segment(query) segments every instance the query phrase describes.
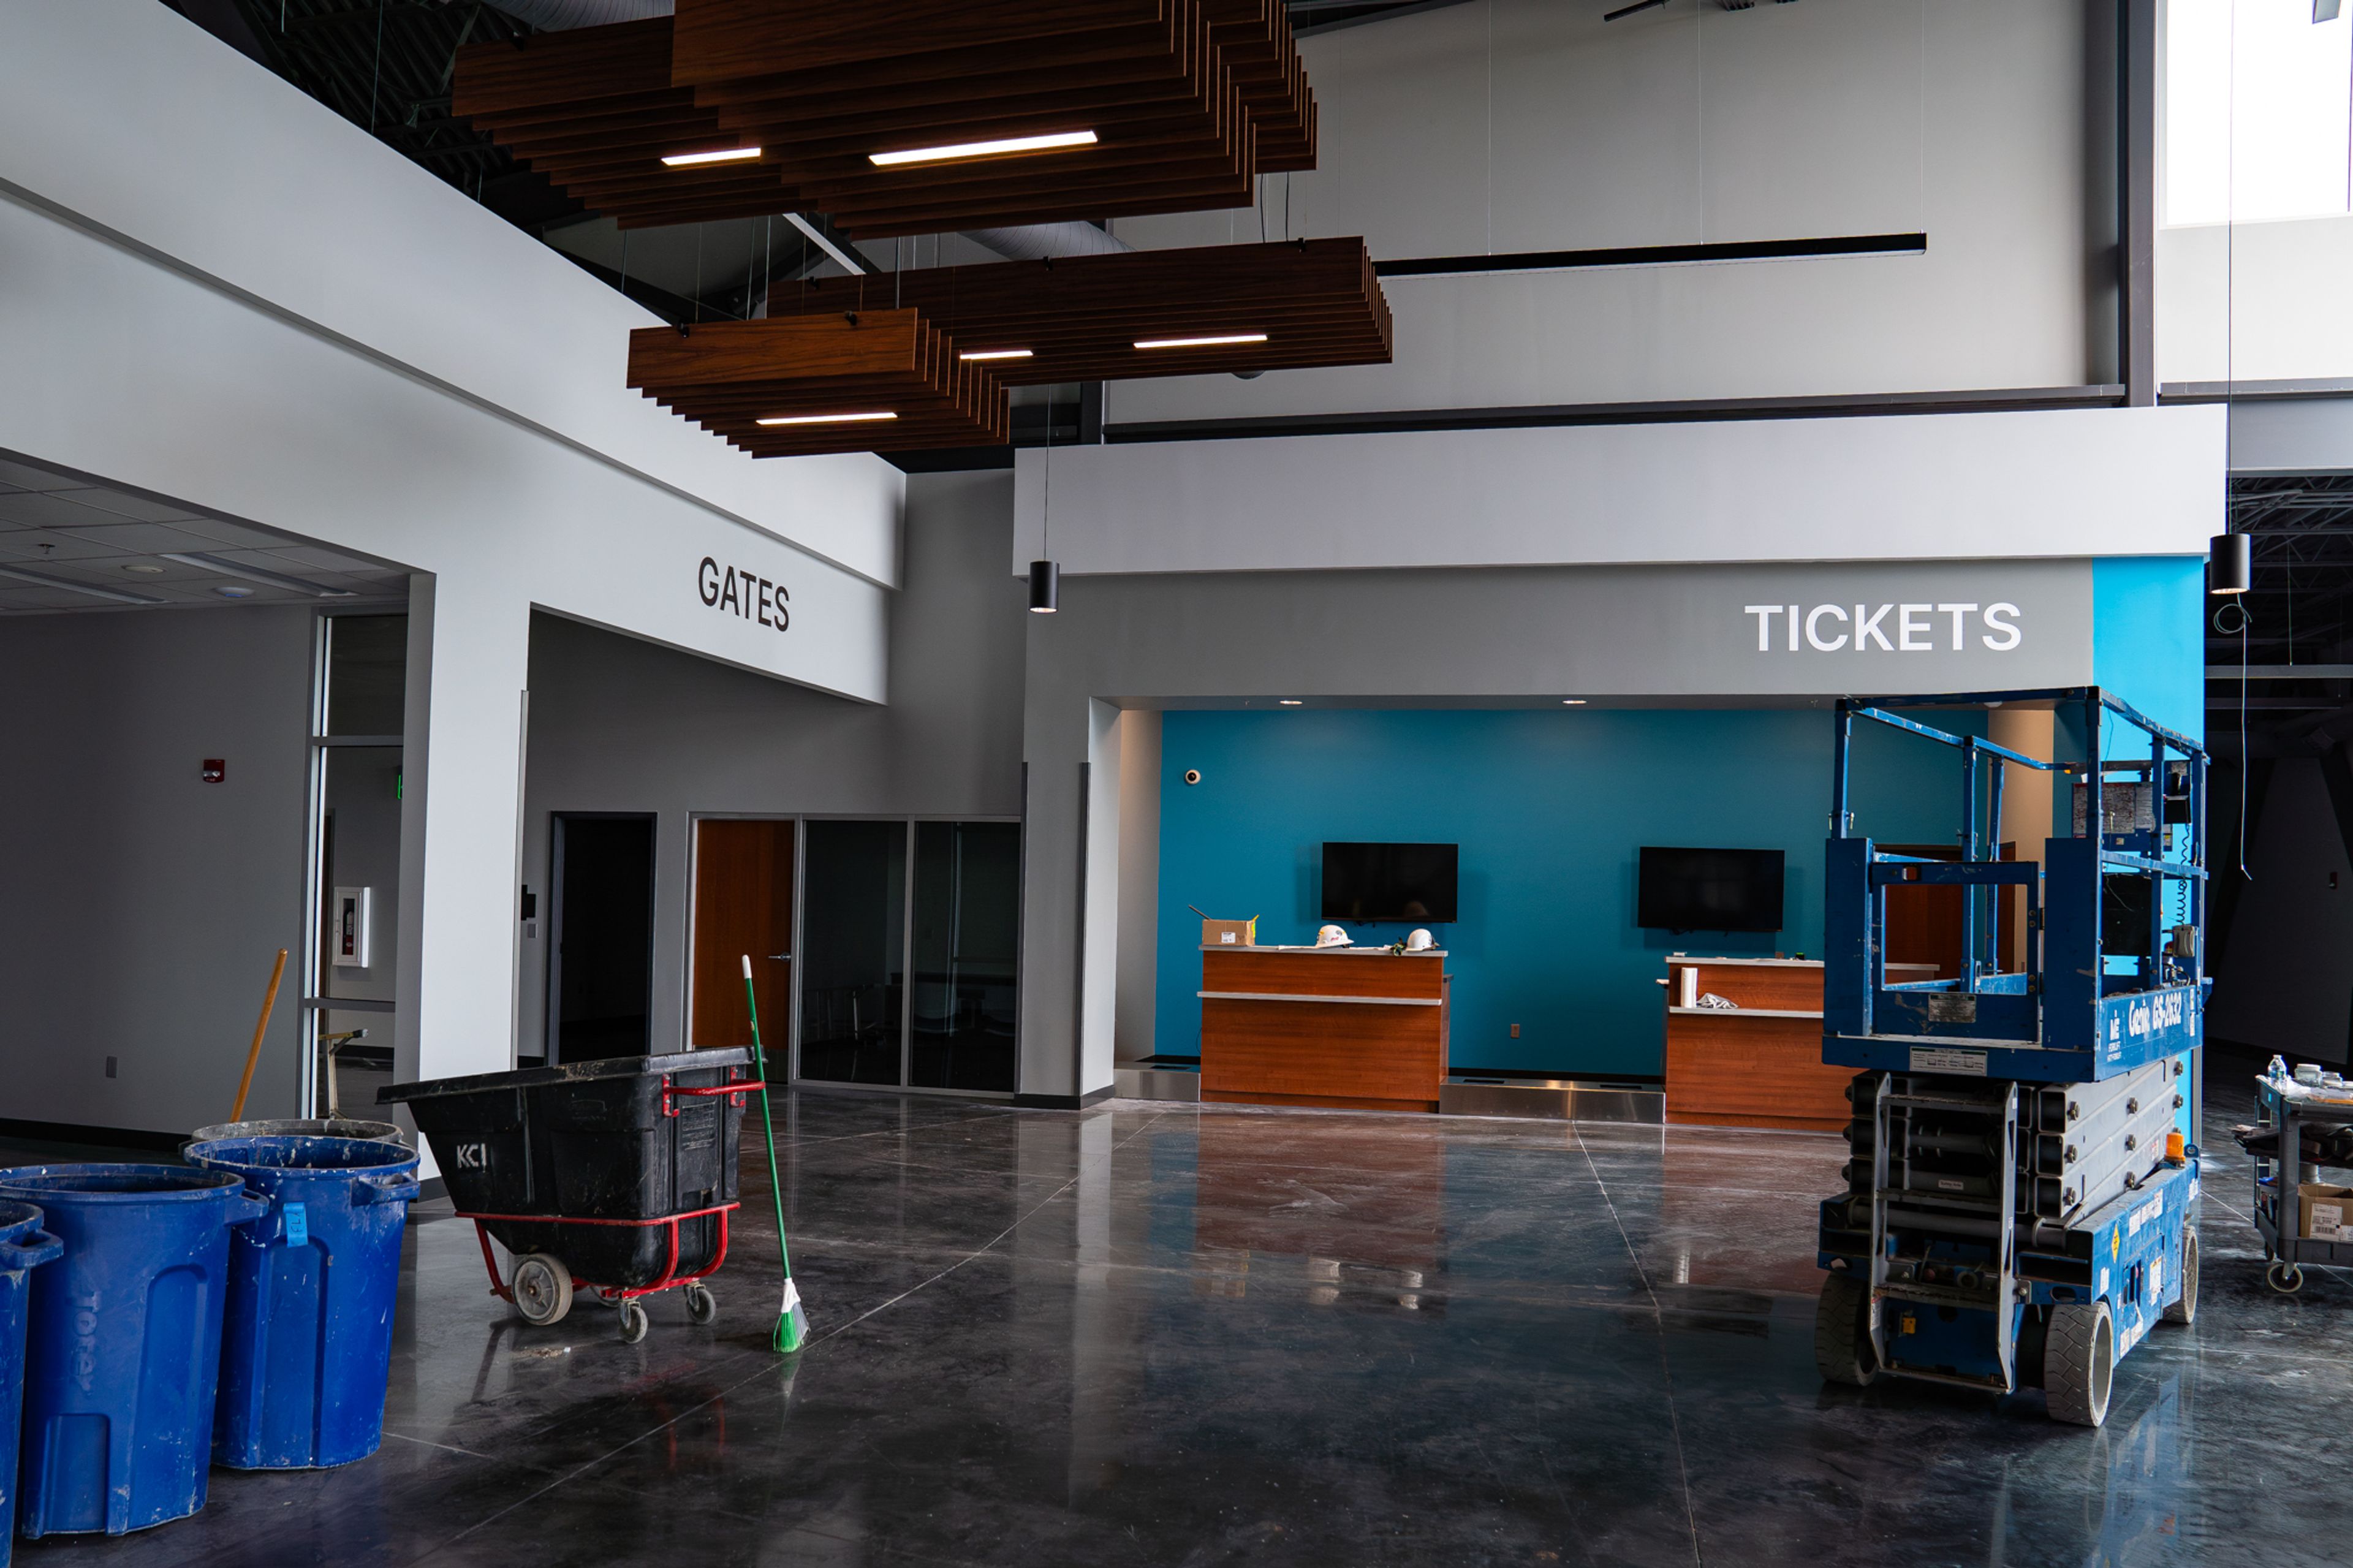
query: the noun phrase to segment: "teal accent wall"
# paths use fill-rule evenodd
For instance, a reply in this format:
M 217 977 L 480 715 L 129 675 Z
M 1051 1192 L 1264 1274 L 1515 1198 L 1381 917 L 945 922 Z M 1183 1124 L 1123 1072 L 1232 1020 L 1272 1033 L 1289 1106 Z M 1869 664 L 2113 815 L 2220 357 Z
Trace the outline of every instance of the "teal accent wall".
M 1452 1067 L 1599 1076 L 1662 1072 L 1663 957 L 1672 951 L 1719 955 L 1820 952 L 1822 846 L 1830 810 L 1832 719 L 1829 710 L 1168 711 L 1164 717 L 1155 1049 L 1169 1056 L 1198 1052 L 1200 960 L 1196 907 L 1217 918 L 1259 917 L 1262 944 L 1311 942 L 1320 921 L 1320 848 L 1324 840 L 1452 841 L 1460 846 L 1460 921 L 1433 928 L 1452 973 Z M 1634 927 L 1637 852 L 1643 844 L 1780 848 L 1787 854 L 1786 930 L 1778 936 L 1650 931 Z M 1857 739 L 1857 829 L 1886 842 L 1952 843 L 1960 820 L 1960 768 L 1953 748 L 1867 725 Z M 1409 925 L 1352 926 L 1359 943 L 1398 941 Z M 1929 721 L 1983 734 L 1983 715 L 1945 715 Z
M 2093 562 L 2093 680 L 2162 725 L 2202 742 L 2204 706 L 2205 561 L 2200 557 L 2108 557 Z

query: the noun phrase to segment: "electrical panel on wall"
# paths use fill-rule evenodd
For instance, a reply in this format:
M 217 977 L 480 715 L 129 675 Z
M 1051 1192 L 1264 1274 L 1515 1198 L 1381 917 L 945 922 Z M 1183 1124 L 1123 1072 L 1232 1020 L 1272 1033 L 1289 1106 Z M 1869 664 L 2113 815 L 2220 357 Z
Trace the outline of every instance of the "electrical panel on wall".
M 339 887 L 334 889 L 331 962 L 333 967 L 370 968 L 370 942 L 372 888 L 363 887 Z

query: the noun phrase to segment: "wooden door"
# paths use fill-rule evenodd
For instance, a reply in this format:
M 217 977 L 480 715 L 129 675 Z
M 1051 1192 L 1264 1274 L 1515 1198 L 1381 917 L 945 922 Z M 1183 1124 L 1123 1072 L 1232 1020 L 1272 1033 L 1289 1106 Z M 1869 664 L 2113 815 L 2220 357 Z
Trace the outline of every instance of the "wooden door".
M 743 979 L 743 958 L 749 955 L 769 1072 L 781 1081 L 787 1069 L 795 885 L 795 823 L 789 819 L 702 819 L 695 826 L 691 1045 L 701 1049 L 752 1044 Z

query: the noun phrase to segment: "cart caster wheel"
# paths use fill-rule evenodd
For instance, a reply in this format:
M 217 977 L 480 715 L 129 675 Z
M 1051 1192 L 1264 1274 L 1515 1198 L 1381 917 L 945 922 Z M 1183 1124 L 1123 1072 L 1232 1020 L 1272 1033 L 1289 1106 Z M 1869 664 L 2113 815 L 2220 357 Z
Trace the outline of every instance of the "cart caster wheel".
M 649 1319 L 644 1308 L 636 1299 L 622 1301 L 619 1310 L 620 1340 L 625 1343 L 634 1344 L 643 1340 L 649 1331 Z
M 2049 1414 L 2054 1421 L 2095 1428 L 2104 1423 L 2110 1401 L 2115 1357 L 2114 1324 L 2108 1305 L 2104 1301 L 2087 1304 L 2063 1304 L 2053 1308 L 2047 1327 L 2043 1357 L 2043 1380 Z
M 691 1321 L 698 1325 L 709 1323 L 715 1319 L 717 1309 L 715 1298 L 709 1289 L 699 1284 L 689 1284 L 682 1289 L 688 1315 Z
M 574 1291 L 570 1272 L 561 1259 L 543 1253 L 532 1253 L 516 1259 L 509 1287 L 516 1311 L 527 1322 L 535 1326 L 548 1326 L 563 1321 L 573 1304 Z
M 2266 1284 L 2276 1292 L 2283 1294 L 2295 1294 L 2305 1281 L 2300 1266 L 2275 1260 L 2267 1267 L 2264 1277 Z
M 1872 1383 L 1878 1368 L 1867 1325 L 1868 1289 L 1849 1276 L 1834 1274 L 1826 1279 L 1818 1303 L 1814 1332 L 1814 1349 L 1819 1370 L 1825 1381 L 1852 1386 L 1866 1386 Z
M 2200 1279 L 2200 1247 L 2195 1228 L 2184 1226 L 2179 1263 L 2181 1291 L 2179 1300 L 2164 1310 L 2162 1321 L 2168 1323 L 2185 1326 L 2193 1323 L 2197 1313 Z

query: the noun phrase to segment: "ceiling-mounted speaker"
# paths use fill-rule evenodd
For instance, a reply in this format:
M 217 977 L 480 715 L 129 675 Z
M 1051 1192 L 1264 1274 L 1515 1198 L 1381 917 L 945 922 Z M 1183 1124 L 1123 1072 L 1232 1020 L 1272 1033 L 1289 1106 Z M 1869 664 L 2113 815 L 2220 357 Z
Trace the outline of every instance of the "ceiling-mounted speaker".
M 1009 394 L 985 364 L 961 360 L 952 342 L 911 309 L 833 311 L 634 331 L 629 341 L 628 385 L 757 457 L 1002 445 L 1010 441 Z

